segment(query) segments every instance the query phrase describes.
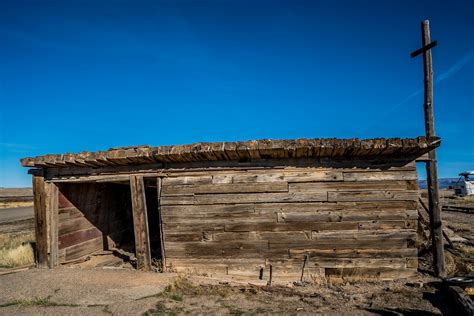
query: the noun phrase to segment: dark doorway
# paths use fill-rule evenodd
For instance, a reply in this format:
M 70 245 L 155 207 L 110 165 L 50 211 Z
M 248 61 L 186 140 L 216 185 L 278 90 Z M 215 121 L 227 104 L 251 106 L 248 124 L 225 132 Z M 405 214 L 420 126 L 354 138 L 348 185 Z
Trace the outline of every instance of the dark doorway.
M 146 190 L 145 194 L 146 198 L 147 213 L 149 233 L 152 263 L 156 265 L 160 264 L 162 259 L 161 256 L 161 231 L 158 205 L 157 178 L 151 178 L 149 179 L 145 179 L 145 184 Z

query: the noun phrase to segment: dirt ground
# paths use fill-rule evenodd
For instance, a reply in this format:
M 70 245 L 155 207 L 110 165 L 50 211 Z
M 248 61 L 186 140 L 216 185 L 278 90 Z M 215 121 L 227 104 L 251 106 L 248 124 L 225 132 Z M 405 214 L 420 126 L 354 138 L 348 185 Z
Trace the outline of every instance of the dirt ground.
M 99 315 L 104 314 L 117 315 L 208 314 L 300 314 L 359 315 L 419 315 L 450 315 L 456 313 L 440 282 L 431 276 L 431 258 L 429 250 L 421 253 L 419 274 L 416 278 L 394 281 L 350 282 L 342 280 L 328 280 L 322 284 L 307 284 L 298 287 L 292 284 L 267 286 L 263 283 L 238 282 L 234 280 L 216 279 L 167 273 L 140 272 L 132 269 L 120 269 L 112 267 L 94 268 L 83 266 L 66 266 L 53 270 L 32 269 L 7 274 L 10 270 L 0 268 L 0 315 Z M 474 214 L 459 212 L 443 212 L 444 224 L 454 244 L 454 249 L 446 245 L 448 272 L 453 275 L 472 275 L 474 264 Z M 18 220 L 0 222 L 0 234 L 14 234 L 33 231 L 33 220 L 22 218 Z M 450 197 L 446 197 L 443 201 L 449 201 Z
M 439 283 L 433 278 L 425 276 L 409 280 L 377 282 L 340 282 L 321 285 L 289 286 L 273 286 L 269 287 L 259 284 L 239 283 L 234 281 L 182 275 L 139 272 L 133 270 L 115 269 L 85 269 L 63 267 L 53 271 L 36 269 L 0 276 L 0 315 L 25 314 L 60 315 L 97 315 L 104 314 L 127 315 L 192 314 L 267 314 L 271 313 L 298 314 L 370 315 L 377 314 L 450 314 L 455 312 L 449 308 L 449 300 L 440 289 Z

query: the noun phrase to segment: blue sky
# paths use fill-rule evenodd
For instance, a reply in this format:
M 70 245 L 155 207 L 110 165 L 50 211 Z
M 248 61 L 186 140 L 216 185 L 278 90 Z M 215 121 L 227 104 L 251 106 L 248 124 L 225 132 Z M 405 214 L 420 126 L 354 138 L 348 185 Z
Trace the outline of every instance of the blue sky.
M 266 138 L 335 137 L 414 137 L 424 134 L 423 115 L 423 71 L 421 58 L 409 59 L 409 53 L 421 46 L 420 21 L 430 19 L 432 37 L 440 43 L 433 51 L 435 78 L 435 108 L 436 130 L 444 142 L 438 152 L 440 177 L 454 177 L 461 171 L 474 168 L 474 1 L 138 1 L 0 1 L 0 186 L 30 186 L 30 178 L 19 164 L 19 158 L 44 154 L 101 150 L 116 146 L 178 144 L 202 141 L 230 141 Z

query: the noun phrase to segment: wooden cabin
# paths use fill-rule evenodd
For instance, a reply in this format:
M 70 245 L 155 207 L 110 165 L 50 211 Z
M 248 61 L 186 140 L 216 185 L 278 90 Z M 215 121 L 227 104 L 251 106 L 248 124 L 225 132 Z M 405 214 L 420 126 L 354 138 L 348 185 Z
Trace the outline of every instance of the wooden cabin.
M 121 249 L 136 254 L 137 268 L 148 270 L 158 262 L 163 270 L 248 279 L 268 279 L 271 265 L 273 282 L 297 281 L 303 272 L 306 280 L 322 277 L 345 277 L 393 279 L 411 276 L 416 272 L 418 264 L 416 243 L 418 218 L 417 207 L 418 187 L 415 160 L 440 145 L 440 138 L 419 137 L 411 139 L 323 139 L 263 140 L 239 142 L 200 143 L 188 145 L 151 147 L 147 146 L 113 148 L 106 151 L 41 156 L 21 159 L 22 166 L 31 167 L 35 203 L 37 266 L 52 268 L 104 250 Z

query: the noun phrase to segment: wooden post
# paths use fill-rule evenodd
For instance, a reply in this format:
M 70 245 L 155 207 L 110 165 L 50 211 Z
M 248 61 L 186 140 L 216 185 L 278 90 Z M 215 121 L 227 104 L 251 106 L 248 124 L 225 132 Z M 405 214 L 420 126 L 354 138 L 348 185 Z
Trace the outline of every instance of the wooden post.
M 429 200 L 430 218 L 433 253 L 433 260 L 434 272 L 436 276 L 442 277 L 446 277 L 442 230 L 441 209 L 439 201 L 439 191 L 436 154 L 435 150 L 429 151 L 429 160 L 426 164 L 428 192 Z M 431 49 L 428 49 L 423 52 L 424 72 L 424 111 L 426 136 L 429 137 L 435 136 L 433 105 L 433 81 L 432 58 Z M 422 31 L 422 46 L 425 47 L 431 44 L 429 22 L 430 21 L 426 20 L 421 23 Z
M 42 175 L 33 175 L 32 179 L 32 183 L 34 199 L 35 228 L 35 237 L 36 243 L 35 252 L 37 267 L 40 268 L 48 268 L 48 218 L 46 212 L 46 202 L 45 183 L 44 179 Z
M 58 188 L 54 183 L 45 181 L 43 175 L 33 175 L 33 186 L 34 202 L 35 224 L 36 256 L 37 268 L 55 268 L 58 264 Z
M 159 225 L 160 244 L 161 252 L 161 258 L 162 272 L 165 272 L 166 268 L 166 263 L 165 246 L 163 221 L 162 220 L 161 198 L 162 184 L 162 178 L 157 178 L 157 198 Z
M 132 202 L 135 243 L 135 247 L 137 260 L 137 269 L 142 269 L 146 271 L 151 270 L 151 256 L 149 236 L 147 213 L 145 190 L 145 186 L 143 176 L 130 175 L 130 180 L 131 196 Z
M 59 253 L 58 246 L 58 188 L 56 184 L 51 182 L 47 182 L 45 187 L 47 192 L 46 199 L 47 213 L 49 217 L 49 228 L 48 232 L 49 246 L 49 261 L 48 259 L 49 268 L 53 268 L 57 267 L 59 258 L 58 253 Z

